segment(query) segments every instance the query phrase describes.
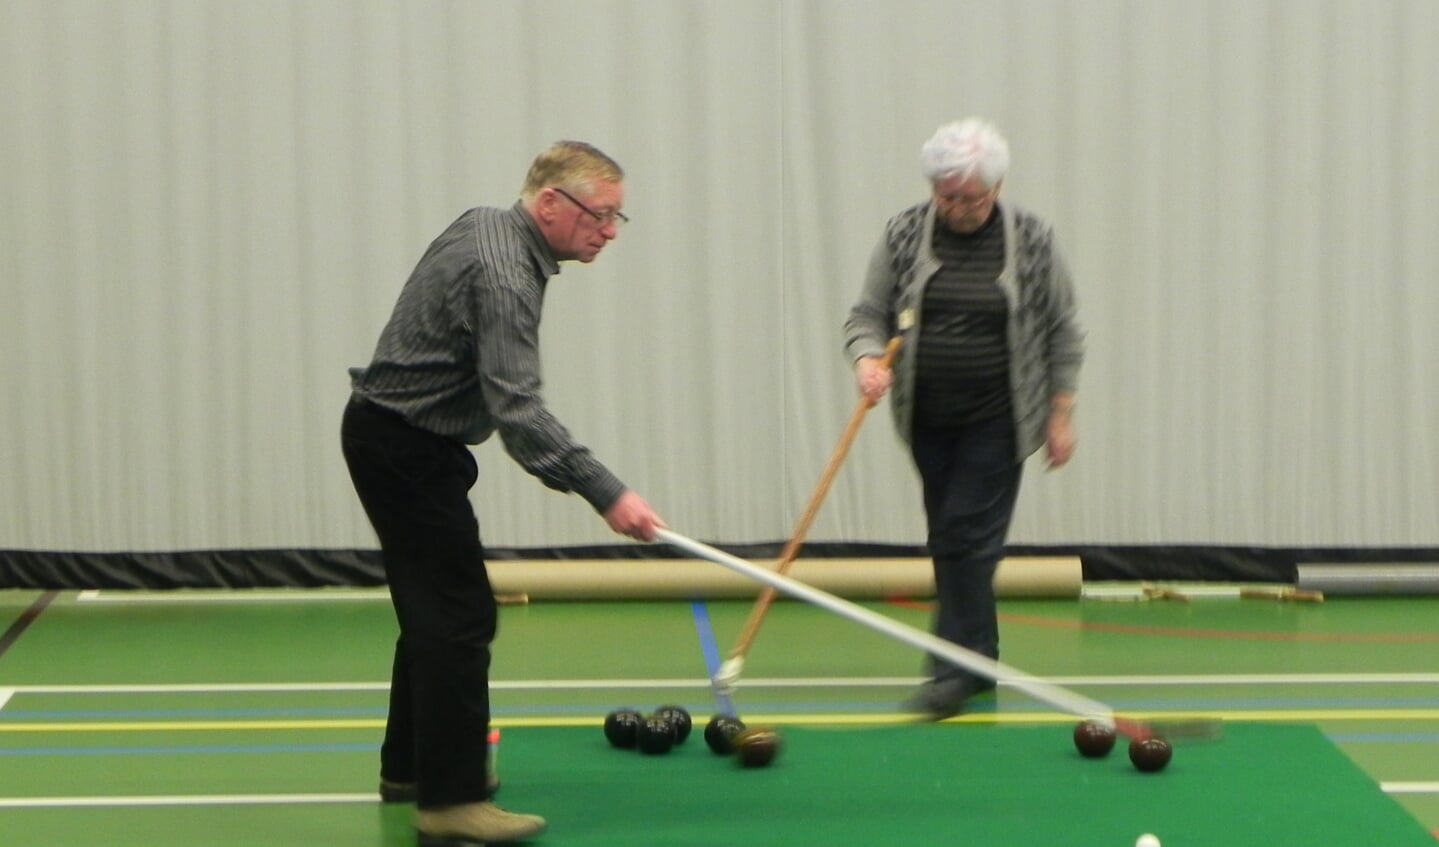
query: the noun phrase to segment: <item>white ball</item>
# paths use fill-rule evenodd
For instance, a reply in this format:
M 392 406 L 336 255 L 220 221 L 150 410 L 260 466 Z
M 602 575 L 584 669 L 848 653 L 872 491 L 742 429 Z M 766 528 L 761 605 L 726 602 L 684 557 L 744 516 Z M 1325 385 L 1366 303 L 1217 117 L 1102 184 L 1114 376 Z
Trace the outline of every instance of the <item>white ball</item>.
M 1147 833 L 1139 836 L 1134 847 L 1161 847 L 1161 843 L 1157 836 Z

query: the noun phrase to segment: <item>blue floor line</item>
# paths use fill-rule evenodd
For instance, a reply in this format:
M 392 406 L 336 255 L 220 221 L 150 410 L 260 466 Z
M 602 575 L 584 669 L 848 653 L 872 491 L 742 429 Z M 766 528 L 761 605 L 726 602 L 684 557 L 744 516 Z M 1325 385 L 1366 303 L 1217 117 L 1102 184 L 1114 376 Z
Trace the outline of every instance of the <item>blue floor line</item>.
M 720 650 L 712 628 L 706 602 L 697 600 L 691 603 L 695 625 L 705 665 L 707 677 L 713 680 L 721 667 L 722 661 Z M 730 715 L 737 715 L 732 696 L 712 685 L 717 714 Z

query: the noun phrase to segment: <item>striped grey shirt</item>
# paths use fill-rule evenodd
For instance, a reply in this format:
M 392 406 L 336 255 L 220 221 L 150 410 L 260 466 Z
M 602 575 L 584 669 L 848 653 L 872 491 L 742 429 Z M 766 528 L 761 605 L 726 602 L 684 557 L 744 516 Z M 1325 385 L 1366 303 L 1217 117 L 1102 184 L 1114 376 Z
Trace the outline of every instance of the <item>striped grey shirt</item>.
M 997 282 L 1005 261 L 1004 232 L 997 213 L 975 232 L 964 234 L 954 232 L 941 222 L 936 222 L 932 239 L 933 250 L 941 266 L 924 290 L 921 309 L 924 316 L 915 351 L 915 420 L 928 427 L 942 429 L 1011 414 L 1007 333 L 1008 304 Z
M 539 327 L 546 284 L 561 268 L 530 214 L 518 202 L 510 209 L 476 208 L 465 212 L 430 245 L 404 286 L 368 367 L 350 369 L 353 394 L 396 412 L 416 427 L 470 444 L 479 444 L 498 432 L 508 454 L 551 489 L 577 493 L 602 513 L 625 491 L 625 486 L 567 431 L 543 403 Z

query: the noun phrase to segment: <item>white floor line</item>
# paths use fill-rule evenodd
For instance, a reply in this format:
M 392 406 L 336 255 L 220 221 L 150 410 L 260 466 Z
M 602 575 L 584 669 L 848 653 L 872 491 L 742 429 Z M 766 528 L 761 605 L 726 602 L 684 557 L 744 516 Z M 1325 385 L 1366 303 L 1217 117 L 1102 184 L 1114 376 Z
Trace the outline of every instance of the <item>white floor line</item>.
M 1430 684 L 1439 683 L 1439 673 L 1295 673 L 1289 674 L 1165 675 L 1139 676 L 1092 676 L 1046 677 L 1049 681 L 1070 685 L 1237 685 L 1270 684 L 1284 685 L 1297 684 Z
M 1432 684 L 1439 684 L 1439 673 L 1362 673 L 1350 674 L 1328 673 L 1304 674 L 1264 674 L 1043 676 L 1044 681 L 1066 686 L 1099 686 L 1282 685 Z M 922 680 L 918 677 L 782 678 L 745 678 L 739 681 L 736 688 L 873 687 L 913 686 Z M 684 683 L 690 685 L 708 685 L 708 679 Z M 573 683 L 558 682 L 559 687 Z
M 115 591 L 85 590 L 78 593 L 76 597 L 77 602 L 131 604 L 174 603 L 327 602 L 373 601 L 389 600 L 388 589 L 319 588 L 315 589 L 180 589 L 159 592 L 131 590 Z
M 1390 794 L 1434 794 L 1439 793 L 1439 782 L 1380 782 L 1381 787 L 1384 792 Z
M 28 685 L 14 686 L 9 690 L 15 694 L 138 694 L 280 692 L 351 691 L 389 691 L 389 682 L 350 682 L 328 683 L 314 682 L 310 683 L 238 683 L 232 684 L 210 683 L 174 684 L 51 685 Z
M 0 797 L 0 808 L 77 808 L 124 807 L 215 806 L 291 805 L 379 803 L 379 796 L 374 793 L 318 793 L 314 794 L 281 794 L 114 796 L 28 797 Z M 1386 794 L 1439 794 L 1439 782 L 1384 782 L 1379 785 Z
M 1046 681 L 1069 686 L 1191 686 L 1286 685 L 1439 684 L 1439 674 L 1432 673 L 1276 674 L 1046 677 Z M 386 691 L 390 685 L 385 680 L 340 682 L 56 685 L 18 685 L 0 689 L 0 708 L 14 694 L 138 694 L 352 691 Z M 615 690 L 638 689 L 711 689 L 712 681 L 702 678 L 680 679 L 602 679 L 492 680 L 491 690 Z M 816 688 L 891 688 L 917 685 L 921 678 L 916 677 L 741 678 L 737 689 Z
M 206 806 L 313 804 L 380 803 L 377 793 L 336 793 L 330 794 L 257 795 L 181 795 L 66 797 L 0 798 L 0 808 L 58 808 L 168 806 Z

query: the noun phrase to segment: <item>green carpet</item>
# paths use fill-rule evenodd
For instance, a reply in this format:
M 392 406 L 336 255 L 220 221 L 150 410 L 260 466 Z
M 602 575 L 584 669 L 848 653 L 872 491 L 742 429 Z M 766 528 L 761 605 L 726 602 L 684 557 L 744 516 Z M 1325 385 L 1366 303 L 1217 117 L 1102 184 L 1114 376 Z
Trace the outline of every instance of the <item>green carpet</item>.
M 500 771 L 505 783 L 502 804 L 549 817 L 551 829 L 538 843 L 551 847 L 770 845 L 863 845 L 1029 847 L 1129 847 L 1141 833 L 1154 832 L 1166 846 L 1280 847 L 1299 844 L 1332 847 L 1434 847 L 1434 838 L 1313 727 L 1306 725 L 1228 725 L 1223 740 L 1178 746 L 1169 768 L 1155 774 L 1140 773 L 1131 766 L 1122 742 L 1107 759 L 1084 759 L 1073 749 L 1068 724 L 1036 726 L 925 725 L 826 729 L 785 727 L 783 754 L 767 769 L 746 769 L 707 750 L 698 727 L 687 743 L 658 757 L 610 748 L 598 728 L 506 729 Z

